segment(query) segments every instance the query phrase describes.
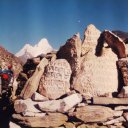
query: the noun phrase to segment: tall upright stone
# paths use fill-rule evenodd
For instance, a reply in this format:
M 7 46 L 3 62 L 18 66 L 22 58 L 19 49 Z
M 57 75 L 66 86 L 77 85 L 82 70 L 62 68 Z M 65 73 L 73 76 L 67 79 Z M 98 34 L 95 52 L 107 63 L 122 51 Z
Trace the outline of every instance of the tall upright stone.
M 97 44 L 98 38 L 99 38 L 101 33 L 100 30 L 98 30 L 93 24 L 89 24 L 91 25 L 88 25 L 84 33 L 84 39 L 82 43 L 82 56 L 91 51 L 94 53 L 95 53 L 95 48 Z
M 79 69 L 80 65 L 81 50 L 81 46 L 82 42 L 81 44 L 80 34 L 78 33 L 74 35 L 73 34 L 73 38 L 72 36 L 71 38 L 67 40 L 66 44 L 61 47 L 60 48 L 58 52 L 57 53 L 57 58 L 60 59 L 66 59 L 69 63 L 71 67 L 72 73 L 71 82 L 72 84 L 73 79 L 76 75 Z
M 74 81 L 73 85 L 74 89 L 78 91 L 82 94 L 88 97 L 99 96 L 109 96 L 109 95 L 117 92 L 118 90 L 119 83 L 118 78 L 118 72 L 116 63 L 118 59 L 118 55 L 114 52 L 111 46 L 118 46 L 118 44 L 121 44 L 121 48 L 123 45 L 121 41 L 113 34 L 111 32 L 107 32 L 107 37 L 113 37 L 108 40 L 105 38 L 106 34 L 106 33 L 101 34 L 99 38 L 98 37 L 100 33 L 93 25 L 91 25 L 86 29 L 85 33 L 85 39 L 82 46 L 83 49 L 82 54 L 83 55 L 79 72 L 75 78 Z M 102 50 L 102 54 L 99 56 L 98 57 L 96 53 L 100 51 L 98 51 L 97 47 L 101 49 L 99 50 Z M 92 34 L 95 34 L 93 33 L 97 33 L 95 38 L 94 39 Z M 105 47 L 110 44 L 111 44 L 110 47 Z M 107 40 L 107 43 L 104 42 Z M 89 38 L 86 39 L 86 36 L 87 37 Z M 112 42 L 115 41 L 116 39 L 116 42 Z M 90 33 L 90 37 L 89 35 Z M 92 36 L 92 40 L 91 38 Z
M 42 75 L 39 87 L 39 93 L 45 96 L 50 99 L 56 99 L 60 97 L 69 91 L 70 85 L 71 68 L 68 62 L 64 59 L 58 59 L 54 61 L 51 61 L 46 67 L 43 75 Z

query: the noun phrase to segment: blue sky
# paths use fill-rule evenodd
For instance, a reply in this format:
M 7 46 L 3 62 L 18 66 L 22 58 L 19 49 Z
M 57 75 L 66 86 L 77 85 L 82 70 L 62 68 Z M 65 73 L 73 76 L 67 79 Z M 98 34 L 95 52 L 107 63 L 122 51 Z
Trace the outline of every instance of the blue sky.
M 1 45 L 8 50 L 13 53 L 18 52 L 26 43 L 30 43 L 33 45 L 43 38 L 47 38 L 50 44 L 57 50 L 61 45 L 65 44 L 66 40 L 71 37 L 74 33 L 80 32 L 82 39 L 85 28 L 90 24 L 93 24 L 102 31 L 105 29 L 112 30 L 120 30 L 128 32 L 128 0 L 0 0 L 0 45 Z

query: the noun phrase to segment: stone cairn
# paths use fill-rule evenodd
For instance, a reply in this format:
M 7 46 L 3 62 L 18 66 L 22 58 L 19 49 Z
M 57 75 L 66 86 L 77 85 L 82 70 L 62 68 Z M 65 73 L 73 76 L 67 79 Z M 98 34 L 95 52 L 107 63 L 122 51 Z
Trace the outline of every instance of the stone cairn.
M 29 127 L 60 128 L 123 128 L 128 127 L 128 62 L 125 44 L 120 38 L 111 32 L 106 30 L 101 33 L 94 25 L 89 25 L 85 31 L 84 38 L 82 42 L 79 34 L 74 35 L 71 39 L 67 40 L 66 44 L 60 48 L 58 52 L 49 54 L 41 58 L 33 58 L 33 63 L 37 65 L 35 69 L 30 76 L 30 70 L 26 72 L 22 71 L 21 75 L 19 79 L 18 86 L 22 85 L 22 88 L 19 92 L 18 98 L 14 103 L 14 108 L 15 112 L 12 116 L 14 122 L 10 122 L 10 126 L 17 128 L 24 127 Z M 35 61 L 38 60 L 38 63 Z

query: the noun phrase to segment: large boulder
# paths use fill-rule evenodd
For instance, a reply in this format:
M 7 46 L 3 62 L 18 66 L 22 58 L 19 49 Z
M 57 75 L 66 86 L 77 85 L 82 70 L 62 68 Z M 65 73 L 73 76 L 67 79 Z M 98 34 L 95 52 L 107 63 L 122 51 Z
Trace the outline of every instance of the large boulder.
M 44 73 L 41 78 L 39 86 L 39 93 L 50 99 L 56 99 L 60 97 L 70 91 L 69 88 L 70 90 L 70 80 L 71 72 L 71 68 L 68 62 L 64 59 L 57 59 L 57 60 L 49 62 L 49 63 L 46 67 Z
M 104 52 L 102 56 L 101 57 L 97 57 L 95 54 L 91 54 L 89 53 L 84 57 L 83 62 L 81 65 L 81 68 L 79 73 L 74 80 L 74 84 L 73 85 L 75 90 L 79 91 L 80 93 L 90 97 L 95 96 L 106 95 L 106 93 L 108 93 L 117 92 L 118 86 L 118 73 L 117 69 L 116 62 L 118 59 L 115 53 L 113 53 L 111 49 L 105 48 L 104 47 Z

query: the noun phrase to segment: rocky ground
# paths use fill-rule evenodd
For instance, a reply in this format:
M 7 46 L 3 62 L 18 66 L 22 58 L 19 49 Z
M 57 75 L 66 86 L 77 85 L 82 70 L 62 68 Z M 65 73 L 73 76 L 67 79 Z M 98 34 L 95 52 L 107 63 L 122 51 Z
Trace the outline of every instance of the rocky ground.
M 121 38 L 110 31 L 105 31 L 101 32 L 93 25 L 89 25 L 85 31 L 83 40 L 80 39 L 80 35 L 78 33 L 68 40 L 57 52 L 50 53 L 44 56 L 39 56 L 28 60 L 19 74 L 18 78 L 14 82 L 15 87 L 19 86 L 16 91 L 16 98 L 13 105 L 14 110 L 11 117 L 10 128 L 40 127 L 49 128 L 123 128 L 128 127 L 128 72 L 127 45 Z

